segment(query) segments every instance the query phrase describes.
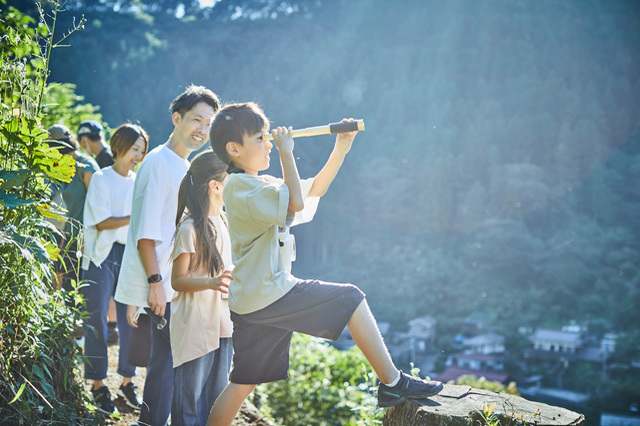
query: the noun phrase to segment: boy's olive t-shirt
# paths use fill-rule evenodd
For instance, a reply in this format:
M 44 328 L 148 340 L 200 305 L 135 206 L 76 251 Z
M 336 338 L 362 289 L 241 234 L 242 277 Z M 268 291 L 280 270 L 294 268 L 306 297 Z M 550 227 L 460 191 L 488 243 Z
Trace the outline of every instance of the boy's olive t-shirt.
M 247 314 L 262 309 L 284 296 L 299 281 L 289 271 L 289 260 L 283 259 L 278 238 L 279 227 L 286 228 L 294 218 L 286 218 L 289 200 L 289 190 L 283 180 L 267 175 L 256 176 L 240 173 L 230 175 L 224 187 L 223 194 L 232 244 L 234 265 L 233 280 L 230 285 L 229 309 L 237 314 Z M 304 193 L 308 194 L 314 179 L 301 181 Z

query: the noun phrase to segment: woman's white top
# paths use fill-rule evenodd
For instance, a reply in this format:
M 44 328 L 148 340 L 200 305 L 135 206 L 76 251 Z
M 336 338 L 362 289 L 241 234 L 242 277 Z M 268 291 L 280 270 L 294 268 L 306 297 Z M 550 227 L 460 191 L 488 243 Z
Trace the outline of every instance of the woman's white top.
M 98 231 L 96 225 L 111 217 L 119 217 L 130 216 L 132 208 L 132 200 L 136 174 L 132 171 L 126 177 L 119 174 L 110 166 L 98 171 L 92 176 L 85 201 L 83 223 L 86 228 L 84 232 L 84 245 L 82 261 L 82 269 L 87 270 L 91 261 L 99 268 L 109 254 L 114 243 L 126 244 L 129 225 L 113 229 Z

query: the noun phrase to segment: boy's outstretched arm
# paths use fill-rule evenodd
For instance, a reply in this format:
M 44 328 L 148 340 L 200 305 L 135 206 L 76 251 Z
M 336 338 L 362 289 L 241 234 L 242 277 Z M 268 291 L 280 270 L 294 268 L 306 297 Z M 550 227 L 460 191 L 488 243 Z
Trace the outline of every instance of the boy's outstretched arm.
M 334 148 L 329 158 L 324 166 L 316 176 L 312 187 L 309 194 L 309 197 L 321 197 L 325 195 L 330 185 L 336 176 L 343 162 L 345 157 L 350 150 L 354 139 L 358 131 L 342 133 L 337 135 Z M 353 118 L 340 120 L 343 122 L 355 121 Z
M 292 128 L 279 127 L 271 131 L 276 146 L 279 152 L 283 175 L 283 178 L 289 190 L 289 198 L 288 211 L 293 212 L 297 212 L 303 210 L 304 206 L 304 201 L 301 188 L 299 175 L 293 153 L 294 143 L 292 135 Z

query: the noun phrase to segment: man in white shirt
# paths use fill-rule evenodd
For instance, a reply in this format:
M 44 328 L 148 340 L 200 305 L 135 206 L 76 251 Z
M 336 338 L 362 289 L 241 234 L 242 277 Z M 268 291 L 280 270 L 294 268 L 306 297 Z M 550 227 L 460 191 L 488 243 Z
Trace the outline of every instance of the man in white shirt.
M 114 300 L 129 305 L 128 318 L 133 328 L 137 326 L 134 319 L 138 307 L 146 307 L 151 320 L 151 355 L 144 388 L 140 419 L 140 424 L 165 425 L 169 418 L 172 393 L 172 360 L 169 335 L 170 303 L 172 297 L 170 252 L 175 226 L 179 185 L 189 166 L 188 156 L 208 142 L 210 124 L 219 107 L 219 100 L 213 92 L 201 86 L 191 85 L 173 101 L 170 108 L 174 130 L 168 141 L 149 152 L 138 171 L 134 191 L 130 225 L 122 265 Z

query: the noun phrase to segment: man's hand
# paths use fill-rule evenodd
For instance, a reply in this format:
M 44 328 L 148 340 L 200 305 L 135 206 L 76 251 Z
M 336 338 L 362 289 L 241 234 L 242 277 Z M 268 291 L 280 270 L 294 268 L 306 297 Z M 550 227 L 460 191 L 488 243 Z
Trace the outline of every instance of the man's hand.
M 350 132 L 344 133 L 339 133 L 336 138 L 335 148 L 340 154 L 345 155 L 350 151 L 353 141 L 358 131 L 354 131 Z M 356 120 L 352 118 L 346 119 L 346 118 L 341 120 L 342 123 L 356 121 Z
M 148 302 L 149 306 L 154 313 L 159 316 L 164 316 L 166 307 L 166 294 L 163 285 L 163 280 L 155 283 L 149 284 Z
M 138 310 L 138 307 L 131 305 L 127 305 L 127 320 L 130 326 L 135 328 L 139 327 L 138 326 L 136 315 Z
M 294 148 L 294 140 L 292 134 L 292 127 L 284 128 L 286 127 L 278 127 L 271 131 L 276 147 L 281 154 L 292 153 Z

